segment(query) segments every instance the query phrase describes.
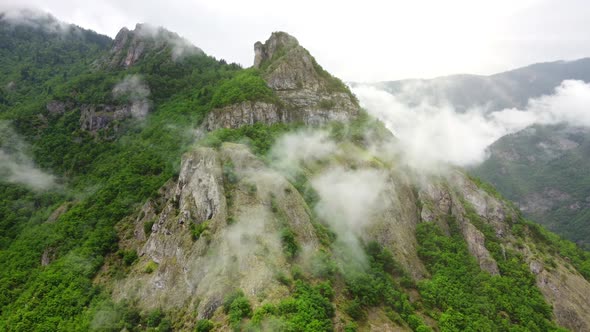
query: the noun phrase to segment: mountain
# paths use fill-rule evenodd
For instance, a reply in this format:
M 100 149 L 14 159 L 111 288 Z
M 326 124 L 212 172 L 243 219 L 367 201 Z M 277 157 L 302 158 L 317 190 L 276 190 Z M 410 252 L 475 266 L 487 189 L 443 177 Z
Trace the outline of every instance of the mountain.
M 589 210 L 590 206 L 590 180 L 586 171 L 590 165 L 590 131 L 586 128 L 579 128 L 563 125 L 533 126 L 519 132 L 503 137 L 489 147 L 490 157 L 471 172 L 490 182 L 509 199 L 513 200 L 526 215 L 552 230 L 581 245 L 588 246 L 590 235 L 588 227 L 590 220 Z
M 526 216 L 538 222 L 561 235 L 583 246 L 590 246 L 590 218 L 587 212 L 587 203 L 590 196 L 590 188 L 584 166 L 590 164 L 590 155 L 586 143 L 590 138 L 590 130 L 584 127 L 558 125 L 536 126 L 505 136 L 494 143 L 488 149 L 489 157 L 482 164 L 470 169 L 471 173 L 491 183 L 505 196 L 518 204 Z M 590 83 L 590 58 L 571 61 L 561 61 L 535 64 L 510 71 L 489 76 L 465 75 L 456 75 L 426 80 L 407 80 L 375 83 L 374 86 L 394 94 L 401 101 L 413 106 L 425 102 L 440 106 L 450 104 L 459 112 L 467 112 L 471 109 L 483 109 L 489 113 L 512 108 L 525 109 L 529 100 L 546 95 L 552 95 L 563 80 L 579 80 Z
M 61 68 L 42 61 L 38 68 L 56 73 L 34 93 L 18 95 L 19 103 L 5 103 L 0 119 L 0 330 L 7 331 L 390 331 L 523 330 L 554 331 L 590 329 L 590 254 L 525 219 L 512 204 L 486 184 L 455 168 L 430 175 L 405 167 L 395 146 L 400 143 L 382 124 L 364 112 L 346 85 L 325 71 L 296 39 L 285 32 L 273 32 L 267 41 L 254 44 L 254 65 L 248 69 L 213 58 L 166 29 L 137 25 L 134 30 L 122 29 L 109 46 L 81 54 L 67 50 L 63 68 L 70 73 L 67 80 L 58 79 Z M 26 49 L 43 48 L 37 39 L 26 39 L 8 29 L 2 37 Z M 82 39 L 77 50 L 95 47 L 91 40 Z M 48 47 L 48 60 L 61 50 Z M 180 41 L 188 53 L 177 53 Z
M 484 107 L 486 111 L 491 112 L 513 107 L 521 109 L 525 107 L 529 99 L 552 94 L 555 88 L 564 80 L 579 80 L 590 83 L 590 58 L 585 58 L 573 61 L 560 61 L 535 64 L 509 71 L 488 76 L 461 74 L 428 79 L 412 79 L 381 82 L 370 84 L 395 95 L 403 102 L 410 105 L 417 105 L 424 102 L 439 106 L 447 103 L 453 106 L 458 112 L 463 112 L 475 107 Z

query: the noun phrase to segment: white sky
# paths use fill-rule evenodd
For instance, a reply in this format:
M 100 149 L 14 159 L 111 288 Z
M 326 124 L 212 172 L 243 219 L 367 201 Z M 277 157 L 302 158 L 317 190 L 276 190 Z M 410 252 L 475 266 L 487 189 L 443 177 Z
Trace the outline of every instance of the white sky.
M 67 0 L 0 0 L 0 7 L 26 6 L 48 11 L 60 19 L 114 37 L 122 26 L 133 28 L 136 22 L 145 22 L 163 26 L 180 34 L 211 55 L 247 66 L 253 64 L 253 42 L 266 40 L 272 31 L 283 30 L 295 36 L 327 70 L 347 81 L 365 81 L 388 80 L 416 77 L 426 78 L 457 73 L 490 74 L 537 62 L 573 59 L 590 56 L 590 0 L 424 0 L 388 1 L 366 0 L 362 1 L 294 0 L 287 1 L 271 0 L 168 0 L 164 1 L 142 0 L 113 0 L 91 1 Z

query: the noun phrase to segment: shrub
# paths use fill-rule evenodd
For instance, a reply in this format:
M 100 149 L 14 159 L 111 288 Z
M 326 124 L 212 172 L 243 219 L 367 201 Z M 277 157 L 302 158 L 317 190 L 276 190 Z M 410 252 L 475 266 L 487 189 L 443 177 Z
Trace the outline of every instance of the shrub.
M 124 264 L 128 266 L 132 265 L 138 258 L 138 255 L 136 250 L 122 250 L 118 253 L 120 258 L 122 258 Z
M 144 233 L 146 236 L 147 237 L 151 234 L 152 230 L 152 229 L 154 222 L 153 220 L 149 220 L 151 221 L 144 222 L 143 227 Z
M 232 326 L 236 326 L 240 323 L 243 318 L 250 317 L 252 314 L 252 309 L 249 301 L 246 297 L 242 295 L 243 296 L 236 297 L 232 302 L 229 309 L 229 316 L 230 322 Z
M 148 273 L 149 274 L 157 270 L 158 266 L 159 265 L 156 262 L 152 261 L 149 262 L 148 262 L 144 269 L 144 273 Z
M 281 233 L 281 240 L 283 248 L 283 250 L 287 258 L 292 259 L 296 256 L 299 250 L 299 247 L 297 243 L 295 238 L 295 234 L 293 232 L 290 228 L 284 228 Z
M 362 320 L 366 319 L 366 313 L 362 307 L 362 306 L 361 302 L 357 299 L 355 299 L 350 301 L 346 304 L 345 311 L 349 316 L 355 320 Z
M 201 236 L 207 237 L 211 235 L 208 231 L 209 223 L 208 221 L 205 221 L 197 225 L 191 221 L 190 226 L 191 234 L 193 241 L 194 241 L 198 240 Z
M 288 287 L 290 287 L 292 283 L 292 281 L 284 272 L 280 271 L 275 276 L 276 279 L 282 284 Z
M 146 323 L 148 327 L 158 327 L 164 316 L 163 312 L 159 309 L 150 312 L 147 318 Z
M 201 320 L 197 321 L 197 323 L 195 327 L 195 332 L 208 332 L 213 330 L 214 328 L 214 324 L 210 320 L 204 319 L 205 320 Z
M 357 324 L 354 322 L 349 322 L 344 328 L 344 332 L 356 332 L 358 329 L 358 324 Z

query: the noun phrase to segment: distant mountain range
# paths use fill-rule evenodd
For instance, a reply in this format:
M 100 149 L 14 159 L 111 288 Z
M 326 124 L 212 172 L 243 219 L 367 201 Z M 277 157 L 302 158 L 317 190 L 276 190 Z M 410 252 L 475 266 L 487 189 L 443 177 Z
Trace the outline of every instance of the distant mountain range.
M 489 147 L 489 159 L 469 171 L 491 183 L 504 195 L 518 204 L 525 215 L 567 238 L 585 246 L 590 245 L 590 162 L 590 130 L 586 128 L 574 128 L 566 125 L 544 126 L 537 125 L 510 135 L 504 136 Z M 535 64 L 490 76 L 470 75 L 454 75 L 430 79 L 414 79 L 380 82 L 371 85 L 395 95 L 398 100 L 413 106 L 425 101 L 433 105 L 451 104 L 458 112 L 467 112 L 471 109 L 483 109 L 488 112 L 511 108 L 524 109 L 529 99 L 552 94 L 563 80 L 579 80 L 590 83 L 590 57 L 573 61 L 559 61 Z
M 559 61 L 535 64 L 509 71 L 488 76 L 463 74 L 439 77 L 432 79 L 411 79 L 392 81 L 386 81 L 370 84 L 395 95 L 402 101 L 410 105 L 415 105 L 423 101 L 427 101 L 434 105 L 449 103 L 453 105 L 457 111 L 462 112 L 474 107 L 485 106 L 489 112 L 514 107 L 523 108 L 526 104 L 528 99 L 551 93 L 562 81 L 570 79 L 575 80 L 590 81 L 590 58 L 584 58 L 573 61 Z

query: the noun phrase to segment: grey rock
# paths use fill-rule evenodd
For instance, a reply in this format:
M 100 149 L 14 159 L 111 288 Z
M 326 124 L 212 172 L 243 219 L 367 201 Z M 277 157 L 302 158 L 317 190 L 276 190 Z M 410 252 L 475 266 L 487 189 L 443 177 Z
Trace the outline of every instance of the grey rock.
M 537 275 L 543 271 L 544 267 L 542 263 L 538 261 L 534 260 L 532 260 L 529 264 L 529 268 L 532 273 L 536 275 Z
M 80 106 L 81 113 L 80 122 L 80 127 L 82 130 L 90 132 L 94 134 L 101 130 L 112 127 L 117 131 L 116 121 L 120 121 L 132 117 L 132 108 L 128 105 L 119 106 L 111 105 L 84 105 Z
M 246 101 L 238 104 L 234 104 L 212 111 L 208 116 L 205 122 L 205 126 L 206 130 L 210 131 L 221 128 L 238 128 L 244 125 L 251 125 L 260 122 L 267 124 L 284 123 L 289 122 L 288 113 L 278 108 L 277 105 L 261 102 L 250 102 Z
M 145 24 L 137 24 L 134 30 L 130 30 L 126 28 L 121 29 L 116 36 L 109 54 L 103 61 L 108 67 L 114 68 L 119 67 L 128 68 L 133 66 L 147 54 L 161 52 L 168 48 L 172 50 L 173 61 L 185 54 L 204 54 L 204 52 L 176 34 L 160 27 L 155 27 Z
M 273 104 L 262 102 L 244 102 L 217 109 L 211 111 L 203 128 L 209 131 L 221 128 L 235 128 L 260 122 L 267 124 L 297 122 L 309 125 L 321 125 L 331 121 L 348 122 L 359 114 L 360 108 L 356 99 L 344 85 L 338 85 L 339 80 L 333 77 L 322 69 L 306 49 L 301 46 L 295 38 L 283 32 L 275 32 L 265 43 L 257 42 L 254 47 L 255 51 L 254 67 L 261 69 L 263 77 L 268 85 L 276 94 L 280 102 Z
M 46 108 L 50 115 L 59 115 L 63 114 L 68 110 L 72 108 L 73 108 L 73 104 L 71 102 L 67 102 L 55 101 L 55 100 L 47 103 Z

